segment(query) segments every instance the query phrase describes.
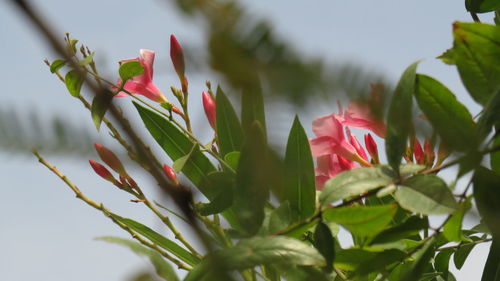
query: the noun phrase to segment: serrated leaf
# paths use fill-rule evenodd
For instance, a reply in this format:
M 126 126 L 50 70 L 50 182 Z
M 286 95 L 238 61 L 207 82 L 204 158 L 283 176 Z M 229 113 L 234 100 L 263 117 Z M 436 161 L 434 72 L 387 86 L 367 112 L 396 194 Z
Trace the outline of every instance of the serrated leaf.
M 290 204 L 291 208 L 295 210 L 299 215 L 297 219 L 304 219 L 312 215 L 315 210 L 316 195 L 315 184 L 315 177 L 314 166 L 308 138 L 297 116 L 296 115 L 288 139 L 284 163 L 285 163 L 285 197 Z
M 140 75 L 144 73 L 144 68 L 140 62 L 138 61 L 127 61 L 129 62 L 122 63 L 120 66 L 119 70 L 119 74 L 122 80 L 122 81 L 126 81 L 136 76 Z
M 93 99 L 91 107 L 91 117 L 95 126 L 97 130 L 99 130 L 103 119 L 111 103 L 113 96 L 108 92 L 103 92 L 100 94 L 95 96 Z
M 56 60 L 54 60 L 50 65 L 50 72 L 53 73 L 57 72 L 59 70 L 64 66 L 65 66 L 66 62 L 64 60 L 58 59 Z
M 224 156 L 229 153 L 236 151 L 240 151 L 243 141 L 243 131 L 235 111 L 229 100 L 224 93 L 220 87 L 218 86 L 216 96 L 216 125 L 218 142 L 218 146 L 220 150 L 221 155 Z
M 327 181 L 320 195 L 319 199 L 320 205 L 324 208 L 335 201 L 352 197 L 379 187 L 392 183 L 393 179 L 390 175 L 392 172 L 386 167 L 380 166 L 382 167 L 368 167 L 358 168 L 340 173 L 333 178 Z
M 75 70 L 70 70 L 65 76 L 65 84 L 70 94 L 74 97 L 79 97 L 80 95 L 80 91 L 84 81 L 84 79 L 80 76 L 79 72 Z
M 402 75 L 395 89 L 389 108 L 387 120 L 387 130 L 385 142 L 385 148 L 388 161 L 392 168 L 398 173 L 401 159 L 406 149 L 407 139 L 412 124 L 411 120 L 412 116 L 412 98 L 415 91 L 416 70 L 419 62 L 415 62 L 406 69 Z
M 193 266 L 199 262 L 199 259 L 195 257 L 185 249 L 181 247 L 171 240 L 166 238 L 150 228 L 138 222 L 131 219 L 122 217 L 111 213 L 110 216 L 114 219 L 125 225 L 135 232 L 143 236 L 148 239 L 155 244 L 171 253 L 177 257 L 181 260 L 192 266 Z
M 320 222 L 316 227 L 314 234 L 314 246 L 324 258 L 326 262 L 326 267 L 325 269 L 329 272 L 331 272 L 333 268 L 333 262 L 335 258 L 335 240 L 330 229 L 327 225 L 322 222 Z
M 462 221 L 464 217 L 466 212 L 471 208 L 471 196 L 468 199 L 460 204 L 458 209 L 454 212 L 450 218 L 445 224 L 443 229 L 443 233 L 444 237 L 450 241 L 458 242 L 462 241 Z
M 241 270 L 259 265 L 267 265 L 277 263 L 291 265 L 314 266 L 325 266 L 325 260 L 317 250 L 310 246 L 298 240 L 281 236 L 275 236 L 271 237 L 258 237 L 247 239 L 243 239 L 233 247 L 220 250 L 209 255 L 187 275 L 184 281 L 194 281 L 199 280 L 209 272 L 214 269 L 214 262 L 220 269 L 229 270 Z
M 397 204 L 390 204 L 392 205 L 368 206 L 358 206 L 335 208 L 329 209 L 323 212 L 323 218 L 329 221 L 337 223 L 345 227 L 356 236 L 365 237 L 371 237 L 376 235 L 387 227 L 397 211 Z
M 457 100 L 454 94 L 442 84 L 438 81 L 428 76 L 422 75 L 417 75 L 417 90 L 415 94 L 419 106 L 427 118 L 441 138 L 447 145 L 451 149 L 462 151 L 470 150 L 476 143 L 475 125 L 471 115 L 467 108 Z
M 402 184 L 395 193 L 395 198 L 401 207 L 410 211 L 426 215 L 439 214 L 451 214 L 457 209 L 458 205 L 455 200 L 453 195 L 450 190 L 442 179 L 434 175 L 426 174 L 420 174 L 422 175 L 417 175 L 403 182 Z
M 376 244 L 380 244 L 387 243 L 400 240 L 411 236 L 416 235 L 422 230 L 428 228 L 429 224 L 427 218 L 421 218 L 416 216 L 412 216 L 400 224 L 394 226 L 379 233 L 371 242 L 372 245 Z
M 99 240 L 120 245 L 124 246 L 128 248 L 134 252 L 139 255 L 148 257 L 155 269 L 158 275 L 165 280 L 170 281 L 178 281 L 179 279 L 177 276 L 175 271 L 169 263 L 163 259 L 163 257 L 157 252 L 143 246 L 139 243 L 135 241 L 116 237 L 105 236 L 107 237 L 99 237 L 95 240 Z

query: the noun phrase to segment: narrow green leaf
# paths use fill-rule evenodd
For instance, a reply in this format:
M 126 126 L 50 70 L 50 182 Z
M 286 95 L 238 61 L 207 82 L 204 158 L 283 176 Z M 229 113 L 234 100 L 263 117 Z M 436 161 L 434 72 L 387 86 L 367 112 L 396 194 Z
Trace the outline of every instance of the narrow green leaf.
M 250 130 L 244 143 L 241 151 L 236 178 L 236 183 L 237 191 L 234 198 L 234 210 L 239 222 L 245 227 L 239 230 L 244 232 L 249 235 L 255 234 L 260 227 L 264 218 L 264 206 L 269 194 L 269 172 L 266 167 L 268 157 L 267 154 L 268 148 L 266 144 L 261 126 L 256 122 Z
M 121 238 L 117 237 L 99 237 L 95 239 L 116 244 L 124 246 L 128 248 L 134 252 L 139 255 L 148 257 L 155 269 L 158 275 L 165 280 L 170 281 L 179 281 L 175 271 L 169 263 L 163 259 L 163 257 L 157 252 L 147 248 L 143 246 L 139 243 L 135 241 Z
M 185 165 L 190 158 L 197 149 L 198 145 L 195 144 L 187 155 L 181 157 L 174 161 L 173 165 L 172 166 L 175 172 L 179 173 L 182 172 L 183 169 Z
M 419 62 L 415 62 L 406 69 L 402 75 L 395 89 L 390 105 L 387 120 L 387 131 L 386 135 L 385 148 L 388 161 L 392 168 L 398 173 L 401 159 L 405 151 L 406 151 L 407 139 L 412 124 L 411 120 L 412 116 L 412 98 L 415 91 L 416 69 Z
M 349 198 L 382 186 L 389 184 L 393 181 L 392 177 L 390 176 L 392 172 L 386 167 L 380 166 L 382 167 L 368 167 L 358 168 L 340 173 L 333 178 L 327 181 L 320 195 L 319 199 L 320 203 L 323 208 L 327 207 L 332 203 L 338 200 Z
M 442 179 L 434 175 L 424 174 L 417 175 L 405 181 L 401 187 L 400 185 L 395 193 L 395 198 L 401 207 L 410 211 L 426 215 L 439 214 L 451 214 L 457 209 L 458 205 L 455 200 L 453 195 L 450 190 Z
M 468 199 L 460 204 L 458 209 L 454 212 L 450 219 L 445 224 L 443 229 L 443 233 L 444 237 L 450 241 L 459 242 L 463 240 L 462 235 L 462 221 L 465 214 L 471 207 L 471 201 L 470 203 L 472 197 L 469 197 Z
M 326 262 L 326 271 L 331 272 L 333 268 L 333 262 L 335 258 L 335 240 L 330 229 L 327 225 L 322 222 L 320 222 L 316 227 L 314 234 L 314 246 L 324 258 Z
M 461 151 L 467 151 L 474 147 L 476 143 L 475 125 L 471 115 L 465 106 L 458 101 L 453 93 L 438 81 L 428 76 L 422 75 L 417 75 L 417 90 L 415 94 L 419 106 L 433 127 L 450 149 Z
M 323 212 L 323 218 L 330 221 L 340 224 L 346 228 L 356 236 L 365 237 L 371 237 L 376 235 L 387 227 L 391 221 L 397 210 L 397 204 L 390 204 L 392 205 L 368 206 L 355 206 L 329 209 Z
M 76 70 L 70 70 L 65 76 L 65 84 L 70 94 L 74 97 L 79 97 L 80 95 L 80 91 L 83 84 L 84 80 Z
M 56 60 L 54 60 L 50 65 L 50 72 L 53 73 L 54 73 L 61 69 L 66 63 L 64 60 L 58 59 Z
M 77 62 L 78 65 L 83 66 L 84 66 L 92 62 L 94 57 L 95 52 L 93 52 L 88 55 L 88 56 Z
M 500 81 L 498 78 L 500 75 L 500 27 L 492 25 L 480 23 L 474 23 L 454 22 L 453 29 L 454 42 L 453 47 L 449 52 L 453 52 L 453 57 L 462 81 L 464 85 L 474 100 L 482 105 L 486 105 L 491 95 L 497 90 L 500 85 Z
M 216 123 L 218 143 L 221 155 L 224 156 L 229 153 L 236 151 L 240 151 L 243 141 L 243 131 L 235 111 L 229 100 L 225 94 L 219 86 L 216 94 Z
M 325 260 L 317 250 L 310 246 L 298 240 L 281 236 L 274 236 L 272 237 L 256 237 L 248 239 L 243 239 L 233 247 L 220 250 L 209 255 L 187 275 L 184 281 L 194 281 L 199 280 L 214 268 L 213 263 L 221 269 L 230 270 L 242 270 L 248 268 L 252 268 L 258 265 L 267 265 L 277 263 L 291 265 L 314 266 L 325 266 Z
M 472 179 L 474 198 L 476 202 L 477 208 L 484 222 L 491 232 L 494 237 L 500 237 L 500 225 L 497 220 L 500 216 L 500 175 L 490 170 L 483 167 L 478 167 L 475 172 Z
M 394 226 L 390 228 L 383 231 L 373 238 L 371 242 L 372 245 L 379 244 L 387 243 L 400 240 L 411 236 L 416 235 L 423 229 L 428 228 L 429 224 L 427 218 L 422 218 L 415 216 L 411 216 L 406 220 L 402 223 Z
M 296 115 L 288 139 L 285 157 L 285 197 L 289 202 L 291 207 L 296 210 L 299 215 L 298 219 L 304 219 L 312 215 L 315 210 L 316 195 L 315 184 L 315 177 L 314 166 L 308 138 L 297 116 Z
M 139 61 L 129 61 L 120 65 L 119 72 L 120 78 L 121 76 L 122 81 L 126 81 L 136 76 L 140 75 L 144 73 L 144 68 Z
M 490 247 L 490 249 L 485 265 L 483 272 L 481 281 L 500 281 L 500 242 L 498 241 L 498 237 L 494 238 L 492 243 Z
M 215 172 L 208 175 L 212 184 L 218 188 L 219 192 L 209 203 L 200 203 L 196 205 L 196 208 L 202 216 L 206 216 L 218 213 L 220 213 L 229 208 L 233 205 L 235 177 L 235 175 L 229 172 Z
M 91 107 L 91 116 L 95 126 L 96 126 L 97 130 L 99 130 L 102 122 L 102 120 L 111 103 L 113 97 L 110 93 L 106 91 L 107 92 L 103 92 L 100 94 L 95 96 L 93 99 Z
M 250 84 L 243 88 L 242 92 L 241 103 L 241 109 L 242 125 L 246 133 L 255 121 L 261 124 L 264 132 L 264 136 L 266 136 L 266 123 L 264 105 L 264 100 L 262 92 L 258 82 L 254 80 L 254 83 Z
M 199 259 L 195 257 L 185 249 L 181 247 L 171 240 L 166 238 L 155 231 L 144 225 L 138 222 L 131 219 L 122 217 L 115 214 L 110 214 L 111 217 L 116 220 L 125 225 L 135 232 L 143 236 L 160 247 L 168 251 L 177 257 L 181 260 L 192 266 L 193 266 L 199 262 Z

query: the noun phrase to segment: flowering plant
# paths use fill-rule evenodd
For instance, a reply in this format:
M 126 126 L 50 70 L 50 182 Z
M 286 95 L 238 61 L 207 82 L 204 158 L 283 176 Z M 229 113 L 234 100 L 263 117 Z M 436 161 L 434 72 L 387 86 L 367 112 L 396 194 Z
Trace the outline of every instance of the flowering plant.
M 455 280 L 448 267 L 452 256 L 456 267 L 461 268 L 473 246 L 491 241 L 490 252 L 482 274 L 482 280 L 500 280 L 500 229 L 497 221 L 500 214 L 500 139 L 499 132 L 500 84 L 500 27 L 491 24 L 457 22 L 453 24 L 454 46 L 439 57 L 446 63 L 456 66 L 463 82 L 473 99 L 484 108 L 475 119 L 452 92 L 436 79 L 417 72 L 418 61 L 405 70 L 391 95 L 386 98 L 382 84 L 373 84 L 370 98 L 352 100 L 344 110 L 340 105 L 338 112 L 316 118 L 311 125 L 314 138 L 310 138 L 297 116 L 293 122 L 284 151 L 275 151 L 268 145 L 263 95 L 258 74 L 245 69 L 239 115 L 221 86 L 214 89 L 209 81 L 200 96 L 207 121 L 215 137 L 208 143 L 201 142 L 192 130 L 188 99 L 190 95 L 183 49 L 174 35 L 170 36 L 170 59 L 179 79 L 179 87 L 171 86 L 171 95 L 163 92 L 153 81 L 155 51 L 142 49 L 138 58 L 121 60 L 118 64 L 118 77 L 112 82 L 99 75 L 92 53 L 85 47 L 77 48 L 77 40 L 67 36 L 65 45 L 60 44 L 23 1 L 17 2 L 45 33 L 62 58 L 48 63 L 50 70 L 64 82 L 70 94 L 87 107 L 98 130 L 104 125 L 133 161 L 149 173 L 161 190 L 173 198 L 178 212 L 159 205 L 142 190 L 143 185 L 112 150 L 98 143 L 93 144 L 101 162 L 90 160 L 91 169 L 100 177 L 131 196 L 133 202 L 143 204 L 153 212 L 171 232 L 176 239 L 169 239 L 139 221 L 123 217 L 88 197 L 57 169 L 36 152 L 39 161 L 63 180 L 79 199 L 100 212 L 130 235 L 131 240 L 114 237 L 101 238 L 107 241 L 124 245 L 150 258 L 159 277 L 168 280 L 181 280 L 172 265 L 185 272 L 184 280 L 395 280 Z M 173 164 L 162 163 L 113 102 L 118 97 L 130 98 L 144 126 Z M 471 173 L 470 183 L 457 192 L 437 173 L 452 166 L 459 166 L 455 181 Z M 465 230 L 461 223 L 474 202 L 482 218 L 475 227 Z M 472 14 L 500 9 L 493 1 L 473 1 L 466 1 Z M 432 133 L 423 137 L 415 124 L 414 112 L 420 112 Z M 190 232 L 181 232 L 172 220 L 172 216 L 179 217 L 190 225 Z M 81 93 L 84 83 L 93 95 L 91 103 Z M 352 238 L 352 243 L 340 240 L 340 228 Z M 357 130 L 364 130 L 364 146 L 355 135 Z M 196 203 L 193 193 L 201 193 L 206 199 Z M 198 239 L 203 243 L 194 247 L 193 239 Z M 391 100 L 385 111 L 384 99 Z M 489 157 L 490 164 L 482 163 Z

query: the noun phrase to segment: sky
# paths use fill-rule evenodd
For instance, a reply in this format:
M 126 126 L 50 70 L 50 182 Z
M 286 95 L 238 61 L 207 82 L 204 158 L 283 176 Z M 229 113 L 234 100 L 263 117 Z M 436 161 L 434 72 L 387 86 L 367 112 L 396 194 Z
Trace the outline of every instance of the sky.
M 349 61 L 381 73 L 395 84 L 405 67 L 417 60 L 422 60 L 418 71 L 435 77 L 448 86 L 471 111 L 474 116 L 480 109 L 467 95 L 454 68 L 434 59 L 452 45 L 451 24 L 455 20 L 471 21 L 461 1 L 451 0 L 411 0 L 285 1 L 244 0 L 240 2 L 257 18 L 263 18 L 272 24 L 279 37 L 307 56 L 320 57 L 330 64 Z M 0 189 L 4 197 L 0 205 L 0 240 L 2 244 L 0 258 L 0 279 L 9 281 L 34 280 L 123 280 L 132 273 L 148 267 L 147 261 L 120 247 L 93 240 L 93 238 L 108 235 L 128 237 L 98 212 L 78 201 L 65 185 L 29 155 L 0 150 Z M 176 83 L 176 77 L 168 59 L 168 35 L 175 34 L 180 41 L 193 46 L 204 47 L 203 27 L 200 22 L 182 17 L 168 1 L 131 1 L 107 0 L 68 1 L 46 0 L 35 4 L 57 29 L 62 38 L 67 31 L 95 51 L 98 64 L 109 77 L 116 75 L 116 62 L 121 59 L 136 57 L 139 49 L 145 48 L 157 51 L 155 79 L 158 86 L 165 88 Z M 2 86 L 0 97 L 0 109 L 12 108 L 27 116 L 32 109 L 43 117 L 58 114 L 73 124 L 93 130 L 90 116 L 78 102 L 67 94 L 64 87 L 48 70 L 43 62 L 44 58 L 54 59 L 53 54 L 42 39 L 7 1 L 0 1 L 0 79 Z M 166 233 L 159 223 L 143 208 L 128 202 L 130 198 L 105 183 L 92 172 L 85 159 L 46 155 L 48 160 L 66 174 L 90 197 L 121 214 L 142 220 L 162 232 Z M 459 280 L 478 280 L 487 254 L 487 244 L 476 248 L 461 272 L 456 274 Z M 311 112 L 302 112 L 289 108 L 286 114 L 291 118 L 296 112 L 307 125 L 313 118 L 337 110 L 335 105 L 320 104 Z M 195 118 L 195 133 L 207 134 L 199 100 L 193 98 L 192 111 L 200 113 Z M 201 92 L 206 77 L 193 75 L 189 82 L 193 92 Z M 137 179 L 147 185 L 149 180 L 137 172 Z M 100 137 L 110 143 L 106 132 L 102 130 Z M 154 196 L 157 192 L 151 187 L 146 191 Z M 119 101 L 127 110 L 127 101 Z M 312 134 L 308 125 L 308 135 Z

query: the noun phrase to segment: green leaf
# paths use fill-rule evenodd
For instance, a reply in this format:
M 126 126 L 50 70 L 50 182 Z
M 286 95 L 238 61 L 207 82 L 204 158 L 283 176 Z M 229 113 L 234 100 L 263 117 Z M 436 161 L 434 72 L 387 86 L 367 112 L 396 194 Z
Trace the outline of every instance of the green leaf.
M 317 250 L 310 246 L 298 240 L 281 236 L 275 236 L 271 237 L 256 237 L 248 239 L 243 239 L 233 247 L 220 250 L 210 254 L 185 277 L 184 281 L 191 281 L 200 280 L 216 266 L 222 269 L 229 270 L 242 270 L 248 268 L 252 268 L 258 265 L 265 265 L 277 263 L 291 265 L 314 266 L 325 266 L 325 260 Z
M 285 198 L 289 201 L 290 205 L 299 214 L 298 219 L 304 219 L 312 215 L 315 210 L 316 195 L 314 166 L 308 138 L 297 116 L 296 115 L 288 139 L 284 163 L 285 163 Z
M 346 228 L 356 236 L 367 237 L 375 236 L 376 235 L 387 227 L 391 221 L 397 210 L 397 204 L 390 204 L 392 205 L 368 206 L 357 206 L 337 208 L 332 208 L 323 212 L 323 218 L 330 221 L 340 224 Z
M 177 276 L 175 271 L 169 263 L 163 259 L 163 257 L 157 252 L 143 246 L 139 243 L 132 240 L 125 239 L 116 237 L 99 237 L 95 239 L 116 244 L 124 246 L 128 248 L 134 252 L 139 255 L 148 257 L 153 265 L 158 275 L 165 280 L 170 281 L 178 281 L 179 279 Z
M 359 267 L 359 265 L 365 262 L 373 259 L 377 254 L 381 252 L 380 250 L 370 250 L 367 248 L 362 249 L 358 249 L 352 248 L 354 249 L 346 249 L 337 251 L 334 262 L 335 267 L 341 269 L 350 271 L 354 270 Z
M 455 251 L 453 259 L 454 261 L 455 267 L 459 270 L 462 268 L 467 258 L 476 244 L 472 243 L 470 244 L 468 244 L 461 246 Z
M 402 75 L 395 89 L 389 108 L 387 120 L 387 129 L 385 147 L 387 158 L 390 165 L 398 174 L 401 159 L 406 150 L 407 138 L 412 124 L 411 120 L 412 116 L 412 99 L 415 91 L 416 69 L 419 62 L 415 62 L 406 69 Z
M 429 262 L 434 255 L 434 237 L 425 242 L 424 246 L 419 250 L 412 256 L 415 260 L 411 265 L 407 273 L 402 276 L 405 276 L 399 280 L 408 281 L 419 281 L 425 272 L 426 268 L 429 266 Z
M 458 101 L 453 93 L 438 81 L 428 76 L 422 75 L 417 75 L 417 90 L 415 94 L 419 106 L 433 127 L 450 149 L 454 149 L 460 151 L 467 151 L 474 147 L 476 143 L 475 125 L 471 115 L 465 106 Z
M 193 154 L 194 150 L 195 152 L 198 146 L 197 145 L 193 145 L 192 149 L 190 151 L 187 155 L 181 157 L 174 161 L 172 168 L 173 168 L 175 172 L 179 173 L 182 172 L 183 169 L 185 165 L 189 159 Z
M 500 216 L 500 175 L 490 170 L 480 166 L 476 170 L 472 178 L 473 188 L 473 192 L 478 211 L 487 227 L 488 227 L 494 237 L 500 237 L 500 225 L 497 220 Z
M 193 266 L 199 262 L 199 259 L 195 257 L 189 252 L 175 243 L 171 240 L 166 238 L 148 227 L 138 222 L 131 219 L 122 217 L 115 214 L 110 213 L 109 215 L 114 219 L 130 228 L 132 230 L 143 236 L 148 239 L 155 244 L 171 253 L 177 257 L 181 260 L 192 266 Z
M 490 99 L 483 111 L 477 125 L 477 130 L 479 135 L 482 139 L 486 137 L 490 133 L 492 128 L 500 128 L 500 118 L 499 114 L 500 110 L 500 89 L 498 89 L 493 95 Z
M 492 170 L 499 174 L 500 174 L 500 150 L 490 154 L 490 163 Z M 493 147 L 500 147 L 500 134 L 496 136 L 493 142 Z M 500 129 L 500 128 L 498 129 L 499 131 Z
M 494 238 L 492 243 L 490 247 L 490 249 L 485 265 L 483 272 L 481 281 L 500 281 L 500 242 L 498 241 L 498 237 Z
M 229 208 L 233 205 L 234 191 L 234 187 L 235 181 L 234 174 L 227 172 L 215 172 L 208 175 L 213 186 L 217 186 L 220 191 L 209 203 L 200 203 L 195 206 L 201 216 L 206 216 L 218 213 L 220 213 Z
M 119 72 L 119 74 L 123 82 L 128 80 L 136 76 L 140 75 L 144 73 L 144 68 L 139 61 L 129 61 L 120 65 Z
M 237 191 L 234 198 L 234 210 L 239 222 L 245 227 L 239 230 L 244 232 L 248 235 L 252 235 L 256 233 L 260 227 L 264 218 L 264 206 L 269 195 L 268 184 L 269 186 L 269 172 L 266 167 L 268 157 L 267 154 L 268 148 L 264 138 L 264 134 L 260 124 L 255 123 L 250 130 L 244 143 L 241 151 L 236 178 L 236 183 Z
M 451 214 L 457 209 L 458 205 L 455 200 L 453 195 L 450 190 L 442 179 L 434 175 L 426 174 L 420 174 L 412 177 L 404 182 L 402 186 L 399 186 L 397 191 L 395 193 L 395 198 L 401 207 L 410 211 L 426 215 L 439 214 Z
M 415 216 L 411 216 L 406 220 L 402 223 L 394 226 L 390 228 L 383 231 L 373 238 L 371 242 L 372 245 L 379 244 L 387 243 L 400 240 L 406 238 L 410 237 L 414 235 L 418 235 L 421 230 L 428 228 L 429 224 L 427 218 L 422 218 Z
M 216 124 L 218 143 L 221 155 L 224 156 L 229 153 L 235 151 L 240 151 L 243 141 L 243 131 L 235 111 L 230 102 L 220 87 L 218 86 L 216 96 Z
M 449 264 L 451 256 L 452 255 L 454 251 L 451 249 L 447 250 L 439 251 L 434 260 L 434 264 L 436 271 L 441 272 L 441 276 L 442 276 L 444 280 L 448 281 L 449 269 Z
M 59 60 L 54 60 L 50 65 L 50 72 L 53 73 L 57 72 L 57 71 L 63 67 L 66 63 L 64 60 L 58 59 Z
M 104 117 L 106 112 L 111 104 L 112 98 L 113 98 L 112 94 L 106 91 L 105 91 L 100 94 L 95 96 L 93 99 L 91 107 L 91 116 L 95 126 L 97 130 L 99 130 L 102 122 L 102 120 Z
M 365 276 L 371 273 L 376 272 L 383 272 L 386 267 L 394 263 L 399 262 L 405 259 L 406 253 L 402 251 L 394 249 L 390 249 L 382 252 L 377 253 L 371 258 L 367 260 L 360 263 L 356 270 L 354 274 L 356 276 Z
M 324 258 L 326 262 L 326 271 L 331 272 L 333 268 L 333 262 L 335 258 L 335 240 L 330 229 L 327 225 L 322 222 L 320 222 L 316 227 L 314 234 L 314 241 L 313 245 L 320 253 Z
M 482 13 L 490 12 L 496 10 L 500 9 L 500 2 L 497 0 L 465 0 L 466 8 L 469 12 Z
M 443 233 L 444 237 L 450 241 L 459 242 L 463 240 L 462 235 L 462 221 L 466 212 L 471 208 L 471 197 L 468 197 L 466 201 L 462 202 L 459 207 L 445 224 L 444 226 Z
M 75 70 L 70 70 L 65 76 L 65 84 L 70 94 L 74 97 L 79 97 L 80 95 L 80 91 L 84 81 L 84 79 L 80 76 L 79 72 Z
M 94 57 L 95 52 L 93 52 L 91 53 L 87 56 L 81 60 L 77 62 L 77 65 L 84 66 L 92 62 Z
M 349 198 L 385 185 L 392 183 L 393 179 L 390 175 L 392 172 L 386 167 L 380 166 L 378 167 L 364 167 L 342 172 L 326 182 L 324 188 L 321 193 L 319 199 L 320 203 L 323 208 L 327 207 L 332 203 L 338 200 Z
M 264 132 L 264 136 L 266 136 L 266 123 L 264 105 L 264 100 L 261 88 L 256 81 L 254 83 L 250 84 L 243 88 L 242 92 L 241 103 L 241 109 L 242 125 L 246 133 L 255 121 L 261 124 Z
M 488 24 L 455 22 L 453 25 L 454 47 L 449 51 L 453 53 L 454 60 L 463 83 L 474 100 L 482 105 L 486 105 L 491 95 L 497 90 L 500 85 L 500 79 L 497 78 L 500 76 L 500 27 Z
M 273 233 L 284 229 L 288 227 L 292 222 L 296 220 L 297 215 L 292 210 L 288 201 L 284 201 L 281 205 L 270 213 L 268 228 L 268 233 Z
M 224 157 L 224 161 L 232 168 L 236 171 L 238 169 L 238 165 L 240 156 L 240 152 L 238 151 L 228 152 Z

